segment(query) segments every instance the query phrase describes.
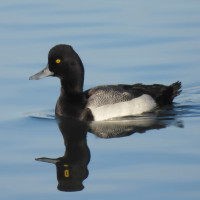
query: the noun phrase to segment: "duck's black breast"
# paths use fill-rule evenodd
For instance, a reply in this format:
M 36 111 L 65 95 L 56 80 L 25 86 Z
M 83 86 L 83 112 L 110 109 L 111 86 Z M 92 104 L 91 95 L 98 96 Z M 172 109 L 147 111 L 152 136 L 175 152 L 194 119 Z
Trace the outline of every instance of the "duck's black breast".
M 82 93 L 70 95 L 65 95 L 62 91 L 61 94 L 58 100 L 57 101 L 55 111 L 56 115 L 64 117 L 75 118 L 80 120 L 91 121 L 93 120 L 93 117 L 91 112 L 89 108 L 86 107 L 87 101 L 86 97 L 85 99 L 85 94 Z

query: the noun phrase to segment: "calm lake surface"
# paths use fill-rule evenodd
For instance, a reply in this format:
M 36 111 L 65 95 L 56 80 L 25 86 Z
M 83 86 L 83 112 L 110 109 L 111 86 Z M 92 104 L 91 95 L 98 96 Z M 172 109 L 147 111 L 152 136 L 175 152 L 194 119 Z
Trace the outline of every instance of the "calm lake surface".
M 146 199 L 159 200 L 200 200 L 200 63 L 200 1 L 194 0 L 158 1 L 154 0 L 144 1 L 137 0 L 113 1 L 94 1 L 90 0 L 60 1 L 43 0 L 39 1 L 8 0 L 0 3 L 0 70 L 0 111 L 0 192 L 2 200 L 19 199 L 19 200 L 58 199 L 82 200 L 86 199 L 105 200 L 115 199 L 140 200 Z M 28 77 L 44 68 L 47 62 L 47 55 L 50 48 L 59 43 L 71 44 L 80 56 L 85 66 L 85 89 L 98 85 L 123 83 L 127 84 L 138 83 L 151 84 L 155 83 L 168 84 L 181 80 L 183 87 L 183 92 L 176 99 L 173 107 L 164 109 L 157 112 L 136 117 L 131 117 L 103 124 L 97 123 L 88 124 L 72 121 L 55 120 L 54 109 L 60 90 L 60 84 L 58 79 L 52 77 L 36 81 L 29 81 Z M 59 190 L 82 190 L 75 192 L 64 192 Z

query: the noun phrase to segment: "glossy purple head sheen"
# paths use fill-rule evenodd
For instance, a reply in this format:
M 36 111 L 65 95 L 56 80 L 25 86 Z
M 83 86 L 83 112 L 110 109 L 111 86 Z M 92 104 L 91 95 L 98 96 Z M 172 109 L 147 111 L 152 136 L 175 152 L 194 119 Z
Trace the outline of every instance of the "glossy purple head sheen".
M 49 52 L 48 57 L 48 63 L 46 67 L 40 72 L 30 77 L 31 80 L 34 80 L 42 78 L 48 76 L 55 76 L 61 79 L 62 84 L 69 88 L 71 87 L 74 89 L 82 90 L 84 77 L 84 69 L 81 60 L 78 55 L 73 49 L 70 45 L 60 44 L 62 45 L 57 45 L 52 48 Z

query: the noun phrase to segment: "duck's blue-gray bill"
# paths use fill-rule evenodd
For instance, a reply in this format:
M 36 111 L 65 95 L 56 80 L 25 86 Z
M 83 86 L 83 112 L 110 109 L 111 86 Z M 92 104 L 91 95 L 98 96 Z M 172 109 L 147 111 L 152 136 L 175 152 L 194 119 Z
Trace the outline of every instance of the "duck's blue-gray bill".
M 37 80 L 48 76 L 52 76 L 54 73 L 49 70 L 49 67 L 47 63 L 47 66 L 41 71 L 32 76 L 29 77 L 29 80 Z

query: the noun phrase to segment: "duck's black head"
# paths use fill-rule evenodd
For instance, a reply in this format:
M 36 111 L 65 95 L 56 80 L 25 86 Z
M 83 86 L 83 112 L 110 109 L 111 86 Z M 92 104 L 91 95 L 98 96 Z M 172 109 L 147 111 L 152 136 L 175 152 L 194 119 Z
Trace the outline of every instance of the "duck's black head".
M 40 72 L 30 77 L 31 80 L 35 80 L 48 76 L 55 76 L 61 79 L 61 81 L 62 85 L 71 88 L 81 89 L 82 91 L 84 76 L 84 69 L 81 60 L 78 55 L 73 49 L 70 45 L 61 44 L 55 46 L 51 49 L 50 50 L 48 56 L 48 63 L 46 67 Z

